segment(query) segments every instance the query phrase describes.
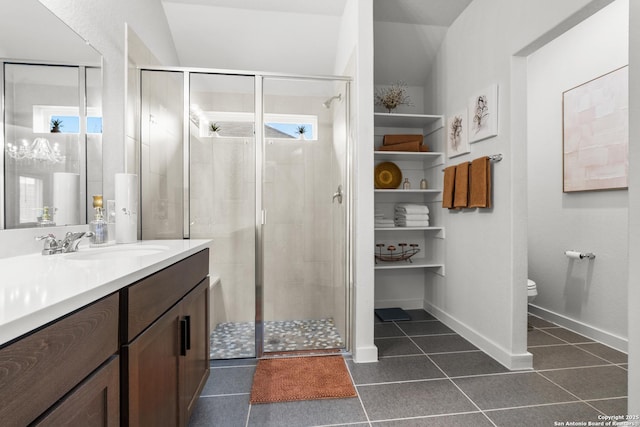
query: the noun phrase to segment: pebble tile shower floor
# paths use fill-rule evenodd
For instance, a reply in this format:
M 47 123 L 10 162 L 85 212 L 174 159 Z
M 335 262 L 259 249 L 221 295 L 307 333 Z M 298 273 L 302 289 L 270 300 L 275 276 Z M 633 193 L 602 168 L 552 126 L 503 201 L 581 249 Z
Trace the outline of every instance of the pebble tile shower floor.
M 355 364 L 347 354 L 345 359 L 358 393 L 356 398 L 249 405 L 249 398 L 256 359 L 212 361 L 211 375 L 198 402 L 189 425 L 193 427 L 206 426 L 226 427 L 269 426 L 370 426 L 485 427 L 498 426 L 549 427 L 558 422 L 595 422 L 602 415 L 623 415 L 627 413 L 627 355 L 534 316 L 528 318 L 533 327 L 528 333 L 528 347 L 534 358 L 534 369 L 530 371 L 509 371 L 501 365 L 423 310 L 409 310 L 413 321 L 375 324 L 375 343 L 379 351 L 379 362 L 367 364 Z
M 343 341 L 332 319 L 321 319 L 277 321 L 265 321 L 265 329 L 264 352 L 271 352 L 316 349 L 328 349 L 345 347 Z M 255 357 L 255 322 L 228 322 L 219 324 L 211 334 L 210 345 L 210 359 L 230 359 Z

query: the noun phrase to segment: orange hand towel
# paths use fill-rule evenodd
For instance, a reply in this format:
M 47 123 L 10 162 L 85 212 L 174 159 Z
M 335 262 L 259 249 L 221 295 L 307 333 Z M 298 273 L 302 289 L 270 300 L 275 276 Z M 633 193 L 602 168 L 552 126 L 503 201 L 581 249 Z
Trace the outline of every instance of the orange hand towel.
M 454 197 L 453 208 L 465 208 L 468 206 L 469 172 L 469 168 L 470 162 L 465 162 L 456 166 Z
M 444 169 L 443 191 L 442 198 L 442 208 L 453 208 L 453 201 L 455 178 L 456 170 L 456 166 L 450 166 Z
M 383 151 L 403 151 L 416 152 L 420 151 L 420 144 L 417 140 L 412 142 L 407 142 L 391 145 L 384 145 L 378 148 L 378 150 Z
M 470 181 L 470 194 L 469 207 L 487 208 L 491 208 L 491 170 L 489 157 L 485 156 L 480 158 L 473 160 L 471 164 Z
M 404 143 L 409 142 L 418 142 L 420 146 L 423 142 L 423 135 L 419 134 L 401 134 L 395 135 L 392 134 L 388 135 L 384 135 L 383 140 L 383 145 L 392 145 Z

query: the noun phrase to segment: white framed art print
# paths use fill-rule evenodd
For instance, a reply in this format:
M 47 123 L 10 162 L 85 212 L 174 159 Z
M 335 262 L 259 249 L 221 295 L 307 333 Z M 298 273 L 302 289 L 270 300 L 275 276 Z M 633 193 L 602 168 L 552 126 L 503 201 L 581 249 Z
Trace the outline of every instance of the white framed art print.
M 447 156 L 450 158 L 471 152 L 468 140 L 468 130 L 467 117 L 468 115 L 466 109 L 449 116 L 447 120 Z
M 498 135 L 498 84 L 492 84 L 469 99 L 468 108 L 469 122 L 469 132 L 468 139 L 470 143 L 476 142 Z

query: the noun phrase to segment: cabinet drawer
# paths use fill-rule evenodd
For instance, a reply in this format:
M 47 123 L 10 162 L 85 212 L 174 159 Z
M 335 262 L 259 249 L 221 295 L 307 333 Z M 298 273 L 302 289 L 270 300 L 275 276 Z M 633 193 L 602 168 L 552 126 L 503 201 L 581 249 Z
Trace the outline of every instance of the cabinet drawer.
M 13 343 L 0 350 L 0 419 L 5 426 L 25 425 L 31 422 L 61 398 L 118 350 L 118 326 L 119 298 L 118 294 L 113 294 Z
M 39 427 L 77 426 L 90 427 L 118 427 L 120 422 L 119 399 L 119 372 L 119 365 L 120 361 L 118 356 L 114 356 L 111 360 L 90 376 L 48 414 L 35 424 Z
M 164 313 L 208 275 L 209 257 L 209 250 L 205 249 L 142 280 L 130 286 L 122 291 L 124 311 L 123 322 L 123 339 L 124 343 L 130 342 L 147 327 Z

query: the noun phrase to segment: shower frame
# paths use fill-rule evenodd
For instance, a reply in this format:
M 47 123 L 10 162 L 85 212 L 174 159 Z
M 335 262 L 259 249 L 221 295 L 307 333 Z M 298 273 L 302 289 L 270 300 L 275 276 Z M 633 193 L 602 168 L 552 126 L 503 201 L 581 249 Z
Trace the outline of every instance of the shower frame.
M 264 78 L 318 81 L 335 81 L 344 83 L 345 121 L 346 134 L 345 139 L 346 148 L 344 193 L 345 213 L 344 236 L 346 253 L 344 280 L 346 326 L 344 339 L 346 352 L 352 348 L 354 262 L 353 245 L 354 240 L 353 183 L 354 147 L 351 135 L 350 120 L 350 95 L 352 78 L 346 76 L 285 74 L 278 73 L 191 67 L 141 66 L 137 68 L 138 96 L 142 100 L 142 75 L 144 71 L 177 72 L 182 73 L 183 81 L 183 128 L 182 143 L 183 151 L 183 239 L 190 239 L 190 131 L 188 123 L 190 122 L 190 88 L 191 74 L 203 74 L 254 77 L 254 109 L 255 155 L 254 159 L 255 171 L 255 223 L 254 227 L 255 237 L 255 358 L 265 358 L 264 347 L 264 246 L 263 226 L 266 222 L 266 215 L 263 206 L 263 169 L 265 140 L 264 135 L 264 99 L 263 86 Z M 139 172 L 142 167 L 141 147 L 142 129 L 138 126 L 138 143 L 136 147 Z M 138 117 L 142 118 L 142 102 L 138 106 Z M 142 198 L 140 198 L 139 212 L 142 212 Z M 142 195 L 142 183 L 140 179 L 139 186 Z M 138 215 L 141 222 L 143 215 Z

